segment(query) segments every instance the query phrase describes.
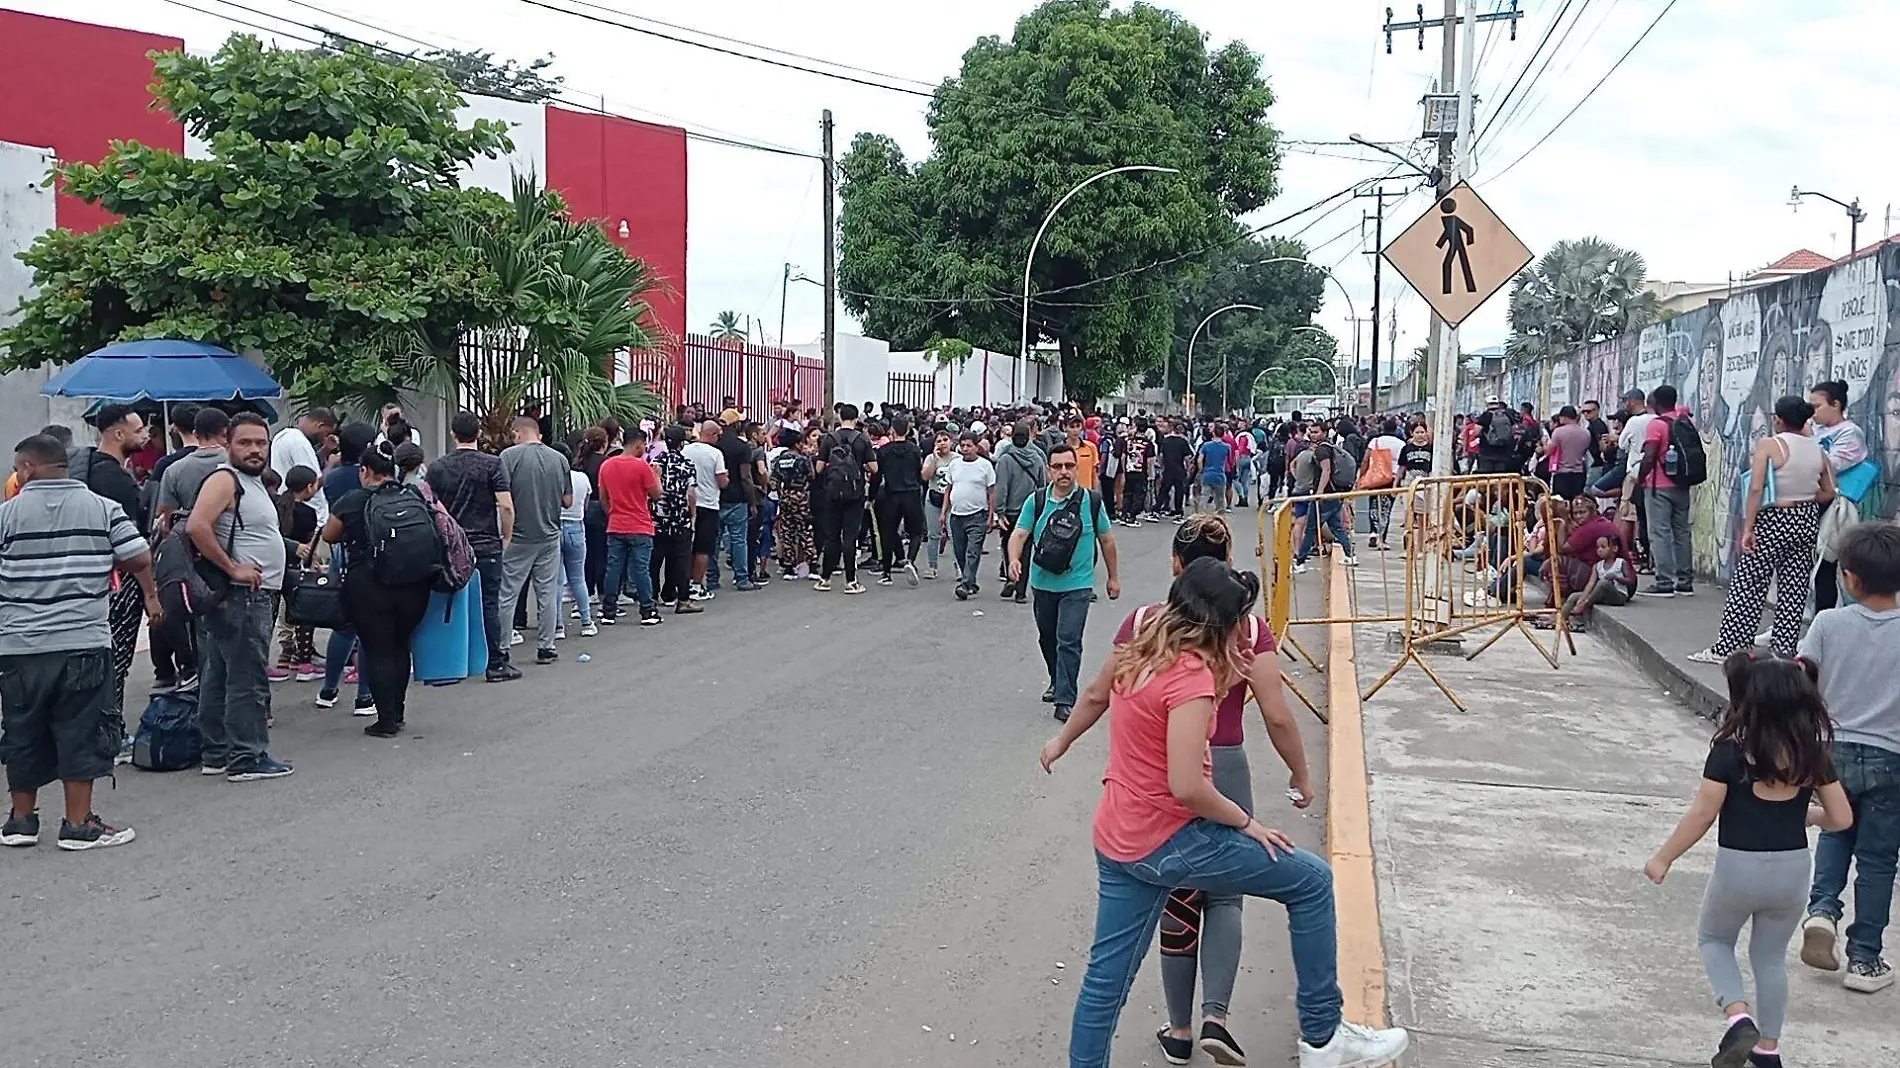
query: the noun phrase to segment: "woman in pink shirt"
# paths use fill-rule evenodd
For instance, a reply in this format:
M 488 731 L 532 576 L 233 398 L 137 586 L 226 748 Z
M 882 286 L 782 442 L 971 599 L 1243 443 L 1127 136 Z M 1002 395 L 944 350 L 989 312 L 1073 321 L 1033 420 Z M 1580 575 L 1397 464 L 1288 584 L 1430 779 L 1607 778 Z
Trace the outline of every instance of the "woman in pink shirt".
M 1246 621 L 1259 594 L 1257 578 L 1205 557 L 1186 565 L 1172 585 L 1166 604 L 1119 648 L 1082 696 L 1061 734 L 1043 749 L 1042 764 L 1048 770 L 1105 711 L 1110 712 L 1110 752 L 1093 833 L 1098 857 L 1099 897 L 1094 943 L 1075 1009 L 1070 1046 L 1070 1068 L 1106 1067 L 1118 1016 L 1173 888 L 1270 898 L 1285 904 L 1298 987 L 1299 1068 L 1371 1068 L 1389 1063 L 1405 1051 L 1409 1037 L 1401 1029 L 1375 1030 L 1342 1020 L 1331 870 L 1321 858 L 1294 846 L 1283 833 L 1267 828 L 1216 788 L 1210 776 L 1208 743 L 1216 728 L 1216 699 L 1247 676 L 1253 652 L 1240 648 Z

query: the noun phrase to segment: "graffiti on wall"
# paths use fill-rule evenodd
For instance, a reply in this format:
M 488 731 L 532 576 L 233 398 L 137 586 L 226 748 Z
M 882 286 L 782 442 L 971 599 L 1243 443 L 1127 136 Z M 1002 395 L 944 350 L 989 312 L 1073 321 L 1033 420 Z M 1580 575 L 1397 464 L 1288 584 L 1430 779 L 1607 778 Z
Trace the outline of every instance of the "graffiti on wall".
M 1610 411 L 1623 391 L 1672 383 L 1700 426 L 1710 464 L 1710 476 L 1694 497 L 1695 552 L 1698 569 L 1726 579 L 1740 535 L 1742 480 L 1755 444 L 1771 433 L 1775 399 L 1827 380 L 1845 380 L 1849 391 L 1848 415 L 1864 429 L 1873 458 L 1881 465 L 1881 482 L 1863 505 L 1865 515 L 1892 518 L 1900 505 L 1900 246 L 1891 246 L 1845 264 L 1750 291 L 1558 359 L 1548 368 L 1514 368 L 1509 380 L 1510 401 L 1538 403 L 1540 411 L 1594 400 Z

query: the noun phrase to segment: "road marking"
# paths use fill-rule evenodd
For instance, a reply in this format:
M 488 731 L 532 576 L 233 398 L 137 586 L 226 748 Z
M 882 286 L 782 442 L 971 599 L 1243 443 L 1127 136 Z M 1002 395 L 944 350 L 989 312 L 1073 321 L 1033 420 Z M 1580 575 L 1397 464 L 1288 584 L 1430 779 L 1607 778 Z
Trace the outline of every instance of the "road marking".
M 1329 709 L 1327 846 L 1334 877 L 1339 982 L 1343 993 L 1345 1019 L 1376 1027 L 1387 1026 L 1386 974 L 1370 824 L 1369 779 L 1353 642 L 1353 626 L 1349 623 L 1328 624 L 1328 656 L 1326 670 Z M 1349 616 L 1350 577 L 1336 552 L 1327 559 L 1328 616 Z

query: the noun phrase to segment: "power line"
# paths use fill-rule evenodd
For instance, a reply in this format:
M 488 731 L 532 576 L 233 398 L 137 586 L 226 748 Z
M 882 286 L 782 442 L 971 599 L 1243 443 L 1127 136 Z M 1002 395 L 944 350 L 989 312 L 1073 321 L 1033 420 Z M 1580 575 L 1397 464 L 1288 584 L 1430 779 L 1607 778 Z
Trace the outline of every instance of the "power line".
M 1561 52 L 1587 12 L 1593 0 L 1583 0 L 1574 15 L 1553 46 L 1543 57 L 1537 70 L 1512 102 L 1510 114 L 1495 113 L 1493 117 L 1496 121 L 1501 136 L 1515 118 L 1522 112 L 1557 56 Z
M 1609 21 L 1621 0 L 1610 0 L 1604 12 L 1554 78 L 1560 84 L 1575 66 L 1578 59 L 1584 55 L 1595 38 Z M 1515 113 L 1498 128 L 1500 140 L 1514 130 L 1521 128 L 1540 112 L 1549 98 L 1549 87 L 1532 98 L 1527 98 L 1525 107 L 1521 114 Z
M 211 0 L 224 6 L 261 18 L 277 21 L 409 62 L 425 62 L 414 54 L 362 39 L 317 24 L 305 22 L 229 0 Z M 785 146 L 751 140 L 726 131 L 695 130 L 679 119 L 656 112 L 648 112 L 681 128 L 689 139 L 706 143 L 812 160 L 822 160 L 823 156 Z M 329 40 L 316 40 L 220 12 L 211 11 L 180 0 L 164 0 L 172 5 L 204 15 L 318 48 L 327 47 Z M 393 30 L 299 0 L 286 0 L 302 8 L 406 41 L 423 48 L 439 52 L 447 50 L 422 38 Z M 606 108 L 604 103 L 594 103 L 578 88 L 564 87 L 555 91 L 555 101 L 571 108 L 633 121 L 646 121 Z
M 1540 147 L 1590 100 L 1598 89 L 1608 80 L 1643 42 L 1668 13 L 1676 6 L 1677 0 L 1669 0 L 1662 9 L 1630 46 L 1569 111 L 1539 139 L 1509 164 L 1492 177 L 1493 182 L 1502 177 Z
M 1534 49 L 1507 90 L 1493 105 L 1489 118 L 1473 139 L 1474 144 L 1483 140 L 1488 133 L 1496 119 L 1516 93 L 1530 69 L 1547 46 L 1574 0 L 1564 0 L 1564 4 L 1558 11 Z

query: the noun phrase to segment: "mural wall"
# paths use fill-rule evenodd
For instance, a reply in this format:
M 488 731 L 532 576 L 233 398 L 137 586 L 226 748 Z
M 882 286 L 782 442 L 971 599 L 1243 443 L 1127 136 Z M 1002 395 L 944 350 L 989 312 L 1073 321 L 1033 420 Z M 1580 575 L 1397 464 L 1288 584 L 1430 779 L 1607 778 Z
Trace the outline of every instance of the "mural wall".
M 1647 391 L 1666 382 L 1674 384 L 1701 429 L 1710 463 L 1710 479 L 1696 490 L 1693 508 L 1697 568 L 1725 580 L 1735 553 L 1741 510 L 1739 484 L 1755 443 L 1771 432 L 1773 402 L 1787 393 L 1804 394 L 1816 382 L 1838 378 L 1849 385 L 1848 416 L 1864 429 L 1873 458 L 1881 465 L 1881 482 L 1862 507 L 1866 515 L 1892 518 L 1900 504 L 1900 244 L 1840 265 L 1741 294 L 1651 327 L 1542 364 L 1511 369 L 1498 389 L 1513 405 L 1530 400 L 1542 415 L 1564 405 L 1598 400 L 1606 412 L 1615 409 L 1618 395 L 1633 387 Z

